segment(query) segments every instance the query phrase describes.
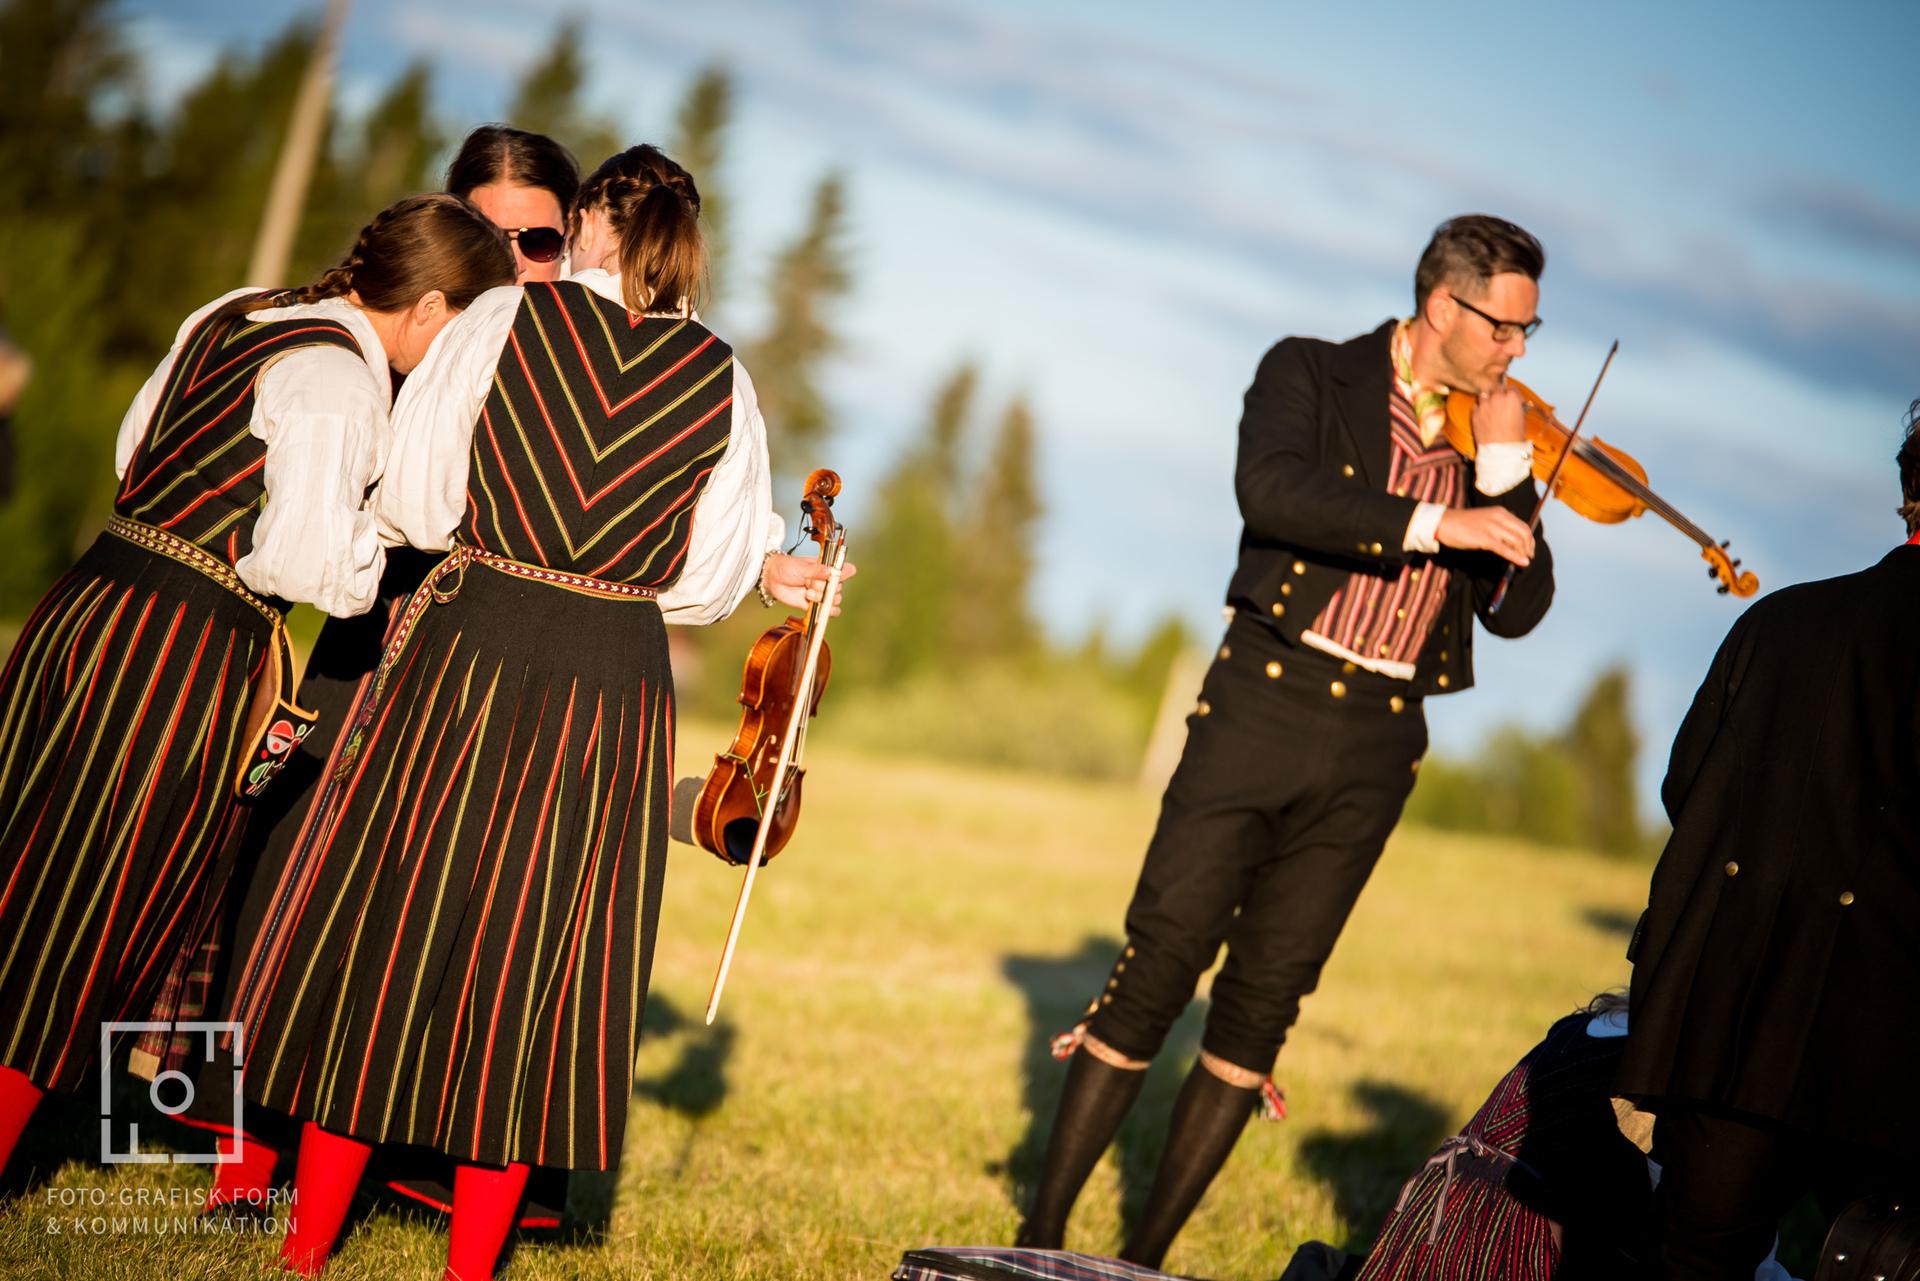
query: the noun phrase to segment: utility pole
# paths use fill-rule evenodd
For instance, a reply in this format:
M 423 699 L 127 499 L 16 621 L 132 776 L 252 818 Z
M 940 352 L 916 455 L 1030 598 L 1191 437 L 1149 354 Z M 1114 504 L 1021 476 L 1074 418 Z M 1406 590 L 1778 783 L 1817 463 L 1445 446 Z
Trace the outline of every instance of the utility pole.
M 344 27 L 350 0 L 328 0 L 321 31 L 298 90 L 286 139 L 280 152 L 244 284 L 265 287 L 283 286 L 325 125 L 341 31 Z

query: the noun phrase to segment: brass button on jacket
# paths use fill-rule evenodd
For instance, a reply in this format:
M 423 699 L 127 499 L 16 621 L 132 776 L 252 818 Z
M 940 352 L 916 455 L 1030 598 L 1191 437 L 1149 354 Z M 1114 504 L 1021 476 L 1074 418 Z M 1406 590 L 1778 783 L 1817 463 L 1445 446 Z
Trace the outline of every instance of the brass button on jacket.
M 1265 666 L 1266 675 L 1271 679 L 1278 679 L 1283 673 L 1283 669 L 1282 664 L 1276 660 L 1274 661 L 1269 661 Z
M 1855 895 L 1851 890 L 1840 893 L 1838 900 L 1839 904 L 1843 906 L 1849 906 L 1853 904 L 1855 900 Z
M 1347 691 L 1346 685 L 1342 681 L 1336 680 L 1330 684 L 1330 692 L 1332 696 L 1337 699 L 1344 698 Z
M 1740 872 L 1740 867 L 1737 861 L 1730 860 L 1725 863 L 1724 868 L 1725 874 L 1729 877 L 1735 876 Z
M 1284 603 L 1276 601 L 1270 606 L 1271 614 L 1275 617 L 1280 617 L 1284 615 L 1286 607 Z

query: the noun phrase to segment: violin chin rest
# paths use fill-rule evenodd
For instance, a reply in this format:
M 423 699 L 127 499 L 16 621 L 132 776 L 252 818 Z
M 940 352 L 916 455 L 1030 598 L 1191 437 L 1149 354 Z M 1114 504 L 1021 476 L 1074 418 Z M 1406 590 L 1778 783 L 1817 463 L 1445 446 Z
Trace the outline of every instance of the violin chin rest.
M 669 838 L 688 845 L 696 845 L 692 827 L 695 803 L 706 780 L 699 777 L 685 777 L 677 781 L 672 790 L 669 809 Z

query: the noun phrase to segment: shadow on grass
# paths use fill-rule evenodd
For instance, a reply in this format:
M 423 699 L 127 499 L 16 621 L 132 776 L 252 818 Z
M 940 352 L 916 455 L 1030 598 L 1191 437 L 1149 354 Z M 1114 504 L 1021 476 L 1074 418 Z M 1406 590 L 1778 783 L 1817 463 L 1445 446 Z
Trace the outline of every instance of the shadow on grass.
M 1630 938 L 1640 916 L 1639 911 L 1609 907 L 1590 905 L 1581 910 L 1580 916 L 1582 923 L 1598 932 L 1616 936 L 1623 940 Z
M 1337 1213 L 1348 1232 L 1347 1240 L 1336 1244 L 1353 1253 L 1365 1253 L 1404 1181 L 1450 1132 L 1448 1110 L 1440 1101 L 1391 1082 L 1367 1078 L 1352 1086 L 1353 1099 L 1368 1113 L 1367 1127 L 1357 1133 L 1319 1129 L 1304 1135 L 1298 1150 L 1302 1167 L 1332 1189 Z
M 1051 1057 L 1050 1042 L 1055 1035 L 1071 1030 L 1084 1016 L 1089 998 L 1101 990 L 1124 943 L 1111 936 L 1086 938 L 1075 951 L 1062 955 L 1011 955 L 1002 959 L 1002 974 L 1026 997 L 1028 1028 L 1021 1064 L 1023 1101 L 1028 1120 L 1024 1135 L 1003 1160 L 989 1163 L 988 1172 L 1006 1179 L 1014 1207 L 1024 1214 L 1040 1172 L 1067 1065 Z M 1123 1231 L 1130 1230 L 1145 1202 L 1161 1150 L 1172 1104 L 1197 1052 L 1204 1019 L 1204 1002 L 1195 1002 L 1174 1026 L 1142 1085 L 1141 1093 L 1115 1140 L 1121 1183 Z

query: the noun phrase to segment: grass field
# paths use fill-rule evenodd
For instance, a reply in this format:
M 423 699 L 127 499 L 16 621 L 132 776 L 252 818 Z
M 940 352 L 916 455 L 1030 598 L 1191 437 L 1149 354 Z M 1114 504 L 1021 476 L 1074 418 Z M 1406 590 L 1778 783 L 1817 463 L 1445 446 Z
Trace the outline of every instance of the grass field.
M 1062 1074 L 1045 1049 L 1104 981 L 1156 801 L 1128 788 L 1017 777 L 815 747 L 800 838 L 761 878 L 722 1015 L 710 1029 L 699 1018 L 740 875 L 686 846 L 674 845 L 637 1095 L 606 1240 L 594 1245 L 521 1244 L 506 1278 L 883 1278 L 908 1247 L 1011 1239 Z M 1406 1175 L 1555 1017 L 1626 977 L 1624 937 L 1644 894 L 1645 868 L 1415 830 L 1397 834 L 1280 1063 L 1292 1117 L 1253 1125 L 1170 1257 L 1170 1269 L 1211 1278 L 1272 1279 L 1301 1240 L 1365 1241 Z M 0 1210 L 0 1277 L 204 1278 L 270 1274 L 276 1243 L 264 1237 L 49 1231 L 50 1198 L 205 1185 L 205 1167 L 60 1164 L 90 1133 L 92 1109 L 83 1102 L 66 1118 L 47 1112 L 20 1156 L 52 1171 Z M 1069 1246 L 1111 1253 L 1145 1192 L 1172 1097 L 1193 1055 L 1202 1005 L 1197 1001 L 1151 1074 L 1143 1100 L 1076 1210 Z M 446 1240 L 438 1224 L 379 1207 L 356 1222 L 327 1273 L 338 1280 L 439 1276 Z M 709 725 L 682 735 L 682 771 L 700 765 L 724 735 Z

